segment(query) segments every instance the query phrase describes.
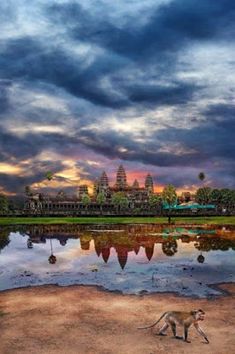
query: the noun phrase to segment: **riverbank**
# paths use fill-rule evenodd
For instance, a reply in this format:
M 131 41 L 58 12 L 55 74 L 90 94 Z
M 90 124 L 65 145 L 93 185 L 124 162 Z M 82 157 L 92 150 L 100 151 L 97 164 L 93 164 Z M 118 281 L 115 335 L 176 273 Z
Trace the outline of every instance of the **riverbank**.
M 235 353 L 235 284 L 227 284 L 220 287 L 230 292 L 230 296 L 222 296 L 211 300 L 201 299 L 193 299 L 167 294 L 156 294 L 141 296 L 129 296 L 102 291 L 94 287 L 76 286 L 67 287 L 45 286 L 19 289 L 0 292 L 0 314 L 1 354 L 29 354 L 33 353 L 42 354 L 54 353 L 59 354 L 125 354 L 160 354 L 165 353 L 220 354 Z M 206 318 L 202 325 L 211 343 L 206 345 L 193 328 L 188 335 L 192 343 L 188 344 L 180 340 L 173 339 L 170 331 L 166 337 L 159 337 L 149 330 L 138 330 L 137 327 L 153 323 L 162 313 L 168 310 L 189 310 L 201 308 L 206 312 Z
M 0 217 L 0 225 L 17 225 L 40 224 L 68 224 L 72 223 L 77 224 L 167 224 L 169 220 L 165 217 Z M 235 216 L 224 216 L 198 217 L 172 217 L 172 223 L 177 224 L 194 224 L 221 225 L 235 225 Z

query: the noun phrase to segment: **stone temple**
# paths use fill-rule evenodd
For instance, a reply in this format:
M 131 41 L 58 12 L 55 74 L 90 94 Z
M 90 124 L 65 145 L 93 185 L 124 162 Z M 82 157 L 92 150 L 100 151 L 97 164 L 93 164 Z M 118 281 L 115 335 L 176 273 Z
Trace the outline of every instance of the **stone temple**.
M 25 204 L 25 210 L 28 214 L 43 215 L 99 215 L 100 213 L 108 215 L 115 215 L 117 212 L 117 208 L 114 204 L 113 197 L 118 194 L 125 198 L 126 207 L 125 212 L 132 214 L 140 210 L 149 211 L 149 202 L 150 196 L 154 194 L 154 186 L 152 176 L 149 174 L 146 175 L 144 186 L 140 186 L 139 182 L 135 180 L 132 185 L 128 184 L 126 172 L 122 164 L 120 165 L 117 170 L 115 182 L 111 186 L 108 176 L 104 170 L 101 175 L 94 183 L 93 190 L 93 194 L 89 195 L 88 186 L 85 184 L 78 186 L 77 196 L 68 196 L 64 193 L 58 193 L 55 197 L 48 195 L 44 195 L 40 193 L 32 193 L 29 195 Z M 101 195 L 101 199 L 97 197 Z M 100 201 L 100 200 L 102 200 L 102 207 Z
M 94 194 L 96 195 L 100 193 L 104 194 L 107 200 L 111 198 L 114 193 L 121 192 L 132 201 L 136 200 L 141 201 L 147 201 L 150 195 L 154 193 L 154 188 L 152 176 L 148 173 L 145 179 L 145 185 L 141 188 L 139 183 L 136 179 L 132 185 L 132 186 L 128 185 L 126 172 L 122 164 L 118 168 L 116 175 L 116 180 L 113 186 L 110 185 L 106 172 L 103 172 L 98 180 L 95 181 L 94 188 Z

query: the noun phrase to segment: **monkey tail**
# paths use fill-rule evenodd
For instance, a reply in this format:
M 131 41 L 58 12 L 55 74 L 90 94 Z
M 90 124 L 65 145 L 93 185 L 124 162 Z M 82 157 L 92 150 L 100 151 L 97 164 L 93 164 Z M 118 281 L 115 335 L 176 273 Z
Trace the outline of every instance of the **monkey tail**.
M 150 326 L 142 327 L 138 327 L 138 329 L 146 329 L 151 328 L 158 324 L 161 320 L 167 313 L 166 311 L 158 320 L 151 325 Z

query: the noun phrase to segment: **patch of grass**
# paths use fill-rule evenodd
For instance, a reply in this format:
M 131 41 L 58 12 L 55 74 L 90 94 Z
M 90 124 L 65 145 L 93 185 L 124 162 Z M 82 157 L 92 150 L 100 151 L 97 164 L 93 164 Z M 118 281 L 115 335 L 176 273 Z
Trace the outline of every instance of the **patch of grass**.
M 0 225 L 14 225 L 37 224 L 67 224 L 71 223 L 80 224 L 124 224 L 141 223 L 145 224 L 149 223 L 158 224 L 167 224 L 169 218 L 165 217 L 0 217 Z M 213 217 L 173 217 L 172 222 L 176 224 L 206 224 L 229 225 L 235 225 L 235 216 L 220 216 L 216 217 L 212 216 Z

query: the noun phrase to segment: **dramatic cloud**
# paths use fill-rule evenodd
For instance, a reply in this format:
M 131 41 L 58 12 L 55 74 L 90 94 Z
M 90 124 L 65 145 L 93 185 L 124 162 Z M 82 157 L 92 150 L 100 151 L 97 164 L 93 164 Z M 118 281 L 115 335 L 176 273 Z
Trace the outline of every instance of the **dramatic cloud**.
M 118 164 L 123 163 L 129 173 L 130 184 L 136 176 L 142 184 L 146 172 L 152 172 L 159 190 L 165 183 L 173 183 L 180 189 L 195 189 L 198 183 L 197 176 L 199 171 L 205 171 L 208 185 L 235 188 L 234 140 L 235 116 L 235 86 L 234 67 L 235 3 L 231 0 L 205 1 L 187 0 L 169 0 L 125 1 L 111 2 L 106 0 L 92 1 L 69 0 L 29 2 L 25 0 L 9 1 L 0 5 L 0 190 L 9 193 L 22 193 L 26 184 L 46 190 L 51 187 L 56 190 L 64 188 L 68 191 L 75 191 L 79 183 L 87 183 L 91 188 L 93 180 L 105 169 L 113 181 Z M 47 170 L 52 170 L 56 177 L 52 184 L 47 185 L 44 177 Z

